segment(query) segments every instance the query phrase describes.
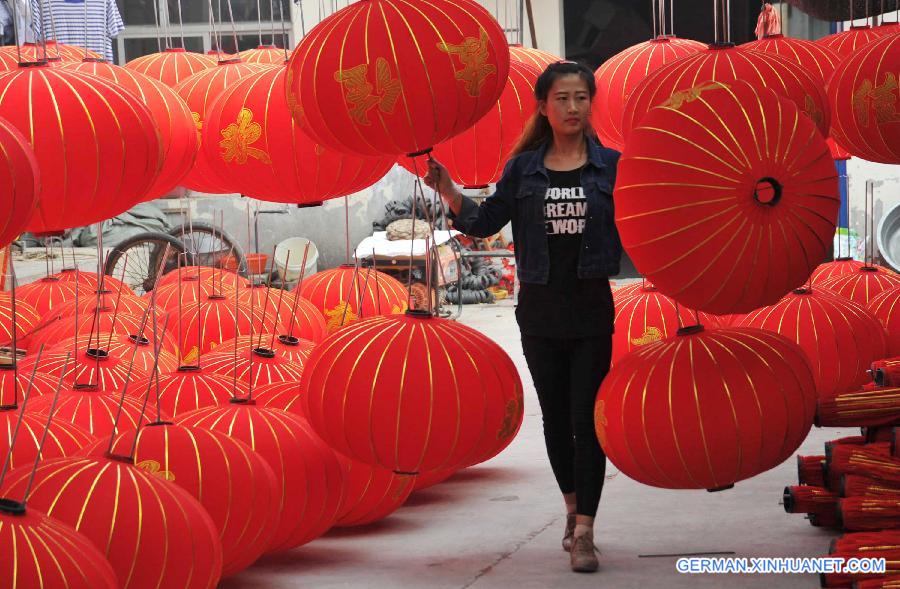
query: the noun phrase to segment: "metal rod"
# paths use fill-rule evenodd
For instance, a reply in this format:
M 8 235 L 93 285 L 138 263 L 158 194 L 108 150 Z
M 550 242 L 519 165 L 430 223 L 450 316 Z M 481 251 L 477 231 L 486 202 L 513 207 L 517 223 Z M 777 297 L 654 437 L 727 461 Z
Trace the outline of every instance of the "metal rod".
M 54 415 L 58 401 L 60 391 L 65 377 L 65 373 L 70 357 L 67 352 L 62 373 L 55 389 L 52 403 L 48 413 L 47 423 L 42 434 L 42 437 L 38 447 L 38 451 L 29 478 L 23 497 L 22 504 L 26 505 L 32 488 L 39 462 L 42 456 L 42 452 Z
M 24 394 L 19 416 L 10 441 L 10 445 L 5 458 L 2 468 L 0 468 L 0 486 L 5 477 L 18 436 L 19 431 L 34 382 L 34 378 L 38 368 L 44 347 L 41 343 L 31 377 L 29 380 L 28 386 Z M 14 402 L 13 407 L 18 405 L 17 397 Z M 61 378 L 65 377 L 65 366 Z M 69 356 L 67 355 L 67 361 Z

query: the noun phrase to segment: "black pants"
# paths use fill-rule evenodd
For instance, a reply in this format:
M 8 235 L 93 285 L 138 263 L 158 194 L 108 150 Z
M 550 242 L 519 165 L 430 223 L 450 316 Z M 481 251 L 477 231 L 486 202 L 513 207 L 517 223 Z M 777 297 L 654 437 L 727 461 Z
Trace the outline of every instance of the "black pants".
M 595 398 L 600 385 L 610 368 L 612 341 L 611 336 L 574 339 L 557 339 L 523 335 L 522 340 L 524 355 L 533 379 L 543 415 L 544 436 L 551 466 L 562 494 L 576 492 L 577 506 L 576 514 L 595 517 L 601 495 L 606 469 L 606 457 L 596 437 L 593 415 Z

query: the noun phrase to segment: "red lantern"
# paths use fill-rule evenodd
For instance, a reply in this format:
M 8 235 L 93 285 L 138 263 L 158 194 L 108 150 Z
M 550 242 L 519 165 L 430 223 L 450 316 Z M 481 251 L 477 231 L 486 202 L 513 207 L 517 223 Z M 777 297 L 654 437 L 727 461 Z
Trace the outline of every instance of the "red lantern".
M 413 490 L 416 476 L 396 474 L 390 471 L 352 460 L 342 455 L 336 454 L 344 473 L 344 492 L 341 500 L 336 527 L 346 527 L 366 525 L 382 519 L 394 512 L 404 503 Z
M 754 50 L 783 57 L 803 67 L 814 75 L 824 84 L 830 77 L 841 58 L 836 52 L 823 44 L 807 40 L 787 37 L 780 34 L 766 36 L 761 39 L 742 44 L 741 48 Z
M 345 264 L 337 268 L 319 272 L 305 279 L 302 285 L 300 295 L 311 302 L 324 316 L 328 333 L 330 334 L 360 319 L 380 315 L 404 313 L 407 308 L 408 293 L 402 283 L 388 274 L 368 268 L 357 269 L 352 265 Z
M 695 320 L 694 312 L 677 304 L 673 299 L 662 294 L 652 284 L 644 282 L 638 289 L 632 290 L 619 289 L 613 292 L 615 307 L 615 328 L 613 336 L 613 364 L 634 349 L 674 336 L 680 327 L 698 322 L 709 328 L 719 327 L 720 323 L 716 316 L 705 313 L 699 313 Z
M 705 50 L 707 46 L 700 42 L 668 36 L 658 37 L 629 47 L 606 60 L 595 72 L 597 91 L 594 101 L 595 106 L 592 110 L 592 124 L 604 146 L 623 151 L 624 139 L 621 128 L 622 117 L 627 99 L 642 80 L 651 73 L 667 63 Z
M 759 328 L 779 333 L 800 345 L 813 369 L 818 394 L 823 397 L 858 389 L 870 379 L 866 373 L 872 362 L 885 357 L 886 339 L 884 329 L 875 317 L 862 306 L 824 290 L 802 288 L 791 292 L 776 304 L 750 313 L 741 321 L 740 326 Z
M 862 25 L 860 26 L 852 26 L 847 30 L 823 37 L 815 41 L 818 44 L 827 48 L 837 54 L 841 59 L 845 59 L 849 57 L 862 47 L 879 38 L 880 35 L 868 25 Z
M 280 358 L 296 367 L 301 368 L 305 365 L 316 345 L 314 342 L 286 335 L 278 335 L 273 338 L 271 334 L 255 334 L 253 335 L 246 335 L 224 342 L 215 348 L 215 354 L 225 356 L 233 355 L 234 349 L 238 347 L 239 357 L 244 357 L 250 349 L 263 348 L 273 351 L 279 359 Z M 239 360 L 239 364 L 244 365 L 246 360 Z M 254 385 L 254 397 L 257 392 Z
M 48 430 L 45 445 L 40 449 L 40 442 L 47 423 L 47 417 L 38 414 L 33 411 L 32 401 L 37 401 L 36 397 L 28 402 L 26 413 L 22 416 L 18 437 L 10 457 L 9 468 L 28 467 L 32 466 L 40 451 L 42 460 L 73 455 L 94 441 L 94 437 L 82 428 L 62 419 L 53 419 Z M 19 406 L 4 403 L 0 408 L 0 455 L 5 460 L 10 448 L 15 430 L 19 422 L 22 394 L 20 393 Z M 3 399 L 12 402 L 12 397 Z M 9 391 L 4 390 L 2 394 L 7 395 Z
M 437 485 L 453 476 L 458 471 L 455 469 L 445 469 L 421 473 L 416 478 L 413 491 L 419 491 Z
M 249 387 L 242 381 L 210 373 L 202 367 L 190 366 L 182 366 L 177 370 L 159 375 L 159 402 L 161 411 L 173 417 L 177 417 L 198 409 L 224 405 L 236 396 L 245 396 L 249 391 Z M 149 388 L 152 395 L 156 395 L 156 376 L 149 376 L 134 382 L 128 390 L 140 399 Z
M 791 102 L 766 89 L 758 90 L 740 81 L 728 83 L 710 82 L 674 96 L 665 105 L 653 109 L 631 133 L 619 166 L 615 190 L 616 222 L 623 244 L 639 271 L 665 294 L 688 307 L 717 314 L 742 313 L 776 302 L 789 290 L 803 284 L 830 249 L 840 204 L 836 170 L 823 137 Z
M 4 72 L 15 70 L 19 67 L 19 60 L 16 54 L 15 47 L 13 46 L 2 46 L 0 49 L 0 75 Z
M 41 173 L 42 190 L 37 209 L 27 229 L 34 232 L 48 232 L 86 225 L 106 219 L 125 211 L 143 199 L 159 173 L 162 157 L 160 139 L 150 112 L 135 95 L 101 78 L 59 68 L 50 68 L 45 64 L 21 68 L 0 78 L 0 113 L 24 134 L 34 150 Z M 54 124 L 35 124 L 35 115 L 53 113 Z
M 90 292 L 96 293 L 97 290 L 101 290 L 101 277 L 95 272 L 91 272 L 73 268 L 65 268 L 58 272 L 50 276 L 65 282 L 72 282 L 79 283 L 87 287 Z M 106 275 L 102 275 L 102 291 L 118 292 L 121 291 L 123 296 L 129 295 L 133 296 L 137 296 L 129 286 L 116 278 Z
M 900 357 L 900 285 L 886 290 L 875 296 L 869 301 L 867 308 L 883 325 L 887 333 L 888 338 L 887 357 Z
M 489 184 L 497 182 L 512 151 L 536 108 L 534 89 L 537 78 L 541 72 L 533 67 L 517 61 L 511 61 L 508 83 L 496 105 L 473 126 L 450 139 L 435 146 L 432 152 L 433 157 L 446 166 L 453 180 L 468 189 L 483 188 Z M 424 162 L 418 162 L 418 170 L 413 164 L 412 159 L 404 156 L 397 161 L 409 171 L 423 176 L 427 167 Z
M 626 475 L 642 483 L 661 488 L 718 490 L 765 471 L 783 462 L 799 447 L 812 426 L 815 409 L 815 386 L 812 374 L 800 348 L 782 336 L 756 329 L 728 328 L 710 330 L 687 328 L 671 338 L 637 349 L 620 360 L 604 380 L 597 397 L 595 412 L 596 433 L 609 459 Z
M 180 425 L 204 428 L 223 433 L 248 444 L 267 461 L 275 473 L 277 486 L 281 491 L 278 501 L 279 511 L 278 528 L 266 551 L 275 552 L 287 550 L 309 542 L 324 533 L 335 521 L 343 488 L 342 473 L 335 454 L 312 432 L 305 420 L 282 411 L 258 407 L 253 401 L 236 400 L 227 406 L 202 409 L 184 416 L 177 421 Z
M 222 92 L 240 79 L 269 67 L 256 64 L 245 64 L 238 58 L 218 61 L 217 67 L 202 70 L 190 76 L 175 87 L 175 91 L 187 104 L 191 112 L 196 128 L 198 142 L 202 151 L 202 131 L 205 124 L 206 112 Z M 232 191 L 223 186 L 221 180 L 210 167 L 209 163 L 201 151 L 195 160 L 193 169 L 182 180 L 184 186 L 198 192 L 217 193 L 227 193 Z
M 244 50 L 238 53 L 237 56 L 246 63 L 251 63 L 272 65 L 276 65 L 280 66 L 285 64 L 289 57 L 289 52 L 274 45 L 264 45 L 260 44 L 257 48 Z
M 401 473 L 413 474 L 436 469 L 465 466 L 482 460 L 500 444 L 507 445 L 516 434 L 522 415 L 521 384 L 514 366 L 502 348 L 482 334 L 459 323 L 432 317 L 426 312 L 409 311 L 405 314 L 377 317 L 351 325 L 326 339 L 314 351 L 301 379 L 306 416 L 319 435 L 341 453 L 353 459 Z
M 549 65 L 558 61 L 562 61 L 561 57 L 545 51 L 534 48 L 530 48 L 517 44 L 510 44 L 509 49 L 511 62 L 514 60 L 523 63 L 531 65 L 543 72 Z
M 832 128 L 835 139 L 852 154 L 870 161 L 892 164 L 900 163 L 900 117 L 897 113 L 897 105 L 900 95 L 896 82 L 900 60 L 900 35 L 881 37 L 860 49 L 839 64 L 828 84 L 828 98 L 833 114 Z
M 199 280 L 213 285 L 218 293 L 242 286 L 247 286 L 251 284 L 249 280 L 233 271 L 205 266 L 186 266 L 180 268 L 180 278 L 178 269 L 171 271 L 161 276 L 156 288 L 173 284 L 178 284 L 180 279 L 184 289 L 196 287 L 189 283 Z
M 41 512 L 8 499 L 0 499 L 0 578 L 4 579 L 8 587 L 16 588 L 47 587 L 64 587 L 68 589 L 118 589 L 119 585 L 114 570 L 101 552 L 85 537 L 72 528 Z
M 642 124 L 643 117 L 654 107 L 671 100 L 683 101 L 692 97 L 712 82 L 730 83 L 738 80 L 749 84 L 758 90 L 767 88 L 792 102 L 815 123 L 820 132 L 825 136 L 829 135 L 830 114 L 822 83 L 816 76 L 797 64 L 781 56 L 737 47 L 712 45 L 708 49 L 664 65 L 648 76 L 637 86 L 627 101 L 622 122 L 622 134 L 628 140 L 632 129 Z
M 178 486 L 135 467 L 130 460 L 106 457 L 75 457 L 42 461 L 38 467 L 28 505 L 45 512 L 51 517 L 72 526 L 87 537 L 110 560 L 122 589 L 164 588 L 169 589 L 211 589 L 219 582 L 222 566 L 222 547 L 211 518 L 195 499 Z M 21 468 L 10 472 L 3 488 L 4 494 L 21 495 L 27 485 L 31 468 Z
M 66 301 L 74 301 L 76 290 L 79 294 L 79 298 L 89 296 L 93 290 L 74 282 L 64 281 L 54 277 L 45 277 L 17 289 L 17 300 L 21 300 L 32 307 L 39 315 L 44 316 L 57 306 Z
M 128 456 L 134 444 L 134 464 L 150 474 L 171 481 L 186 491 L 201 504 L 212 519 L 222 544 L 223 556 L 222 576 L 227 577 L 247 568 L 261 556 L 276 530 L 278 512 L 276 508 L 279 491 L 274 473 L 265 460 L 247 445 L 221 433 L 205 429 L 184 427 L 167 423 L 155 423 L 139 429 L 136 445 L 133 431 L 118 435 L 113 441 L 112 454 Z M 107 442 L 103 441 L 90 454 L 99 455 L 106 451 Z
M 160 133 L 164 157 L 158 177 L 144 197 L 145 202 L 155 199 L 168 193 L 177 186 L 192 168 L 199 147 L 196 129 L 191 113 L 186 104 L 170 87 L 157 80 L 133 70 L 98 61 L 86 61 L 78 64 L 68 64 L 63 67 L 107 79 L 135 94 L 148 107 Z
M 839 258 L 833 261 L 820 264 L 813 272 L 810 278 L 811 285 L 818 285 L 832 278 L 843 275 L 854 273 L 865 265 L 863 262 L 857 261 L 850 258 Z
M 273 382 L 290 382 L 299 381 L 303 370 L 303 366 L 290 361 L 273 350 L 265 347 L 265 343 L 260 346 L 256 346 L 258 339 L 254 338 L 254 348 L 241 348 L 236 355 L 233 346 L 230 352 L 222 353 L 214 353 L 204 360 L 204 367 L 212 373 L 227 377 L 234 377 L 248 384 L 253 388 L 269 384 Z M 264 341 L 269 341 L 264 335 Z
M 199 53 L 189 52 L 182 48 L 168 48 L 163 52 L 146 55 L 126 63 L 124 67 L 128 68 L 158 80 L 173 88 L 197 72 L 215 67 L 217 63 L 215 58 Z
M 281 328 L 277 339 L 283 344 L 287 345 L 283 335 L 319 343 L 327 336 L 327 329 L 323 315 L 313 304 L 304 297 L 279 289 L 273 289 L 257 286 L 253 286 L 239 290 L 239 295 L 241 302 L 261 308 L 275 312 Z
M 84 296 L 80 295 L 77 306 L 74 299 L 62 303 L 53 308 L 53 315 L 64 317 L 86 314 L 105 313 L 118 311 L 124 313 L 141 316 L 147 312 L 148 302 L 132 294 L 121 294 L 105 291 L 99 293 L 95 291 Z
M 504 32 L 487 10 L 473 0 L 435 0 L 425 3 L 406 0 L 365 0 L 352 4 L 321 21 L 296 47 L 287 66 L 287 98 L 295 117 L 317 142 L 341 150 L 375 156 L 408 154 L 425 150 L 467 129 L 492 108 L 501 95 L 509 74 L 509 50 Z
M 302 204 L 314 204 L 366 188 L 385 175 L 395 162 L 390 157 L 363 157 L 350 155 L 319 145 L 308 136 L 292 118 L 284 97 L 286 68 L 278 67 L 252 74 L 225 89 L 206 113 L 204 131 L 204 149 L 206 160 L 219 178 L 235 191 L 261 200 Z
M 13 325 L 15 325 L 16 339 L 16 346 L 23 349 L 22 339 L 28 334 L 34 331 L 40 321 L 40 317 L 35 309 L 30 304 L 23 302 L 18 295 L 15 304 L 15 322 L 13 318 L 13 302 L 11 292 L 0 292 L 0 346 L 11 346 L 13 342 Z
M 29 394 L 35 397 L 46 395 L 52 395 L 55 391 L 59 381 L 39 371 L 34 373 L 34 378 L 31 371 L 18 370 L 11 364 L 2 364 L 0 368 L 0 406 L 19 404 L 24 398 L 25 393 L 30 389 Z
M 258 405 L 266 408 L 282 410 L 306 418 L 302 400 L 302 392 L 300 386 L 300 382 L 283 381 L 281 382 L 274 382 L 260 387 L 253 390 L 253 395 Z
M 44 323 L 36 328 L 28 339 L 28 348 L 36 352 L 42 344 L 49 349 L 59 341 L 74 337 L 76 333 L 83 338 L 92 331 L 98 333 L 114 334 L 113 339 L 118 342 L 131 336 L 137 339 L 153 339 L 152 320 L 138 315 L 119 312 L 101 312 L 95 315 L 83 313 L 77 317 L 73 316 L 61 317 L 55 314 Z M 166 353 L 163 364 L 174 354 L 178 353 L 177 341 L 170 332 L 164 335 L 161 349 Z M 141 349 L 145 349 L 148 344 L 141 344 Z
M 170 324 L 178 330 L 179 347 L 183 355 L 181 364 L 189 364 L 195 362 L 198 354 L 209 352 L 221 343 L 241 335 L 248 335 L 254 332 L 271 332 L 277 326 L 277 319 L 273 313 L 264 313 L 262 309 L 252 308 L 245 304 L 236 304 L 234 300 L 220 295 L 212 295 L 200 303 L 183 306 L 180 315 L 171 317 Z
M 878 295 L 883 292 L 900 286 L 900 276 L 885 268 L 875 265 L 865 265 L 854 272 L 835 277 L 819 283 L 819 287 L 830 291 L 847 298 L 865 307 Z
M 152 292 L 145 293 L 142 297 L 145 301 L 151 301 L 155 293 L 156 308 L 166 311 L 177 311 L 179 304 L 183 307 L 201 300 L 206 300 L 210 295 L 219 294 L 220 290 L 227 296 L 233 293 L 233 288 L 226 284 L 220 289 L 218 282 L 214 283 L 212 281 L 196 279 L 196 274 L 193 280 L 183 280 L 182 284 L 170 283 L 159 286 Z
M 877 35 L 883 36 L 887 36 L 896 34 L 900 33 L 900 22 L 894 21 L 893 22 L 887 21 L 889 22 L 882 21 L 880 24 L 872 29 Z
M 0 205 L 4 211 L 5 220 L 0 227 L 0 247 L 4 247 L 14 240 L 25 231 L 38 205 L 41 185 L 40 172 L 35 154 L 26 138 L 12 123 L 0 118 L 0 191 Z

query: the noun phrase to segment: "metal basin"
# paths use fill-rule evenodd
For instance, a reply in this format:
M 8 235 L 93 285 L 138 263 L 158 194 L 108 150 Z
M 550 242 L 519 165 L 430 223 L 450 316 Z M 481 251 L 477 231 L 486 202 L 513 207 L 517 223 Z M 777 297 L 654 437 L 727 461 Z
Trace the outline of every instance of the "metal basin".
M 886 263 L 896 271 L 900 272 L 900 203 L 897 203 L 884 214 L 881 219 L 876 233 L 877 239 L 877 245 L 880 252 Z

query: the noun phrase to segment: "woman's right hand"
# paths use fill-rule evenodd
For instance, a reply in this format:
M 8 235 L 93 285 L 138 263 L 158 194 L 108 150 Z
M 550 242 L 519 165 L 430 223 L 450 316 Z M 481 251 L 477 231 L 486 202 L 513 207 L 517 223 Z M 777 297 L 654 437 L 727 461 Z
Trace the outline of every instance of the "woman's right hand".
M 447 168 L 436 160 L 429 158 L 427 164 L 429 169 L 423 179 L 424 183 L 429 187 L 435 190 L 444 198 L 451 199 L 455 196 L 457 192 L 456 187 L 450 177 Z

